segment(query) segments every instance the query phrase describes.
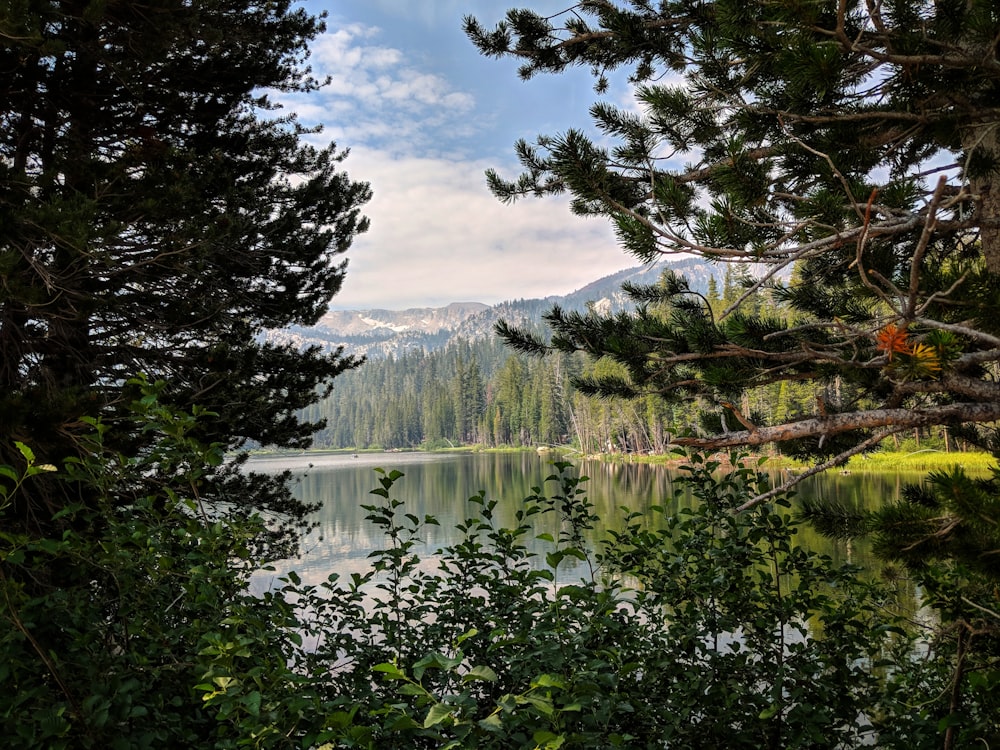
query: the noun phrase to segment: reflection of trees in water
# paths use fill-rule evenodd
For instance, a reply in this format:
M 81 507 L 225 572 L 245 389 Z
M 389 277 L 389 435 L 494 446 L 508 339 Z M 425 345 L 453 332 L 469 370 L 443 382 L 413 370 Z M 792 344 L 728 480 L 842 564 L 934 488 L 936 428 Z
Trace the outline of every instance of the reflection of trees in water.
M 388 471 L 397 468 L 406 475 L 392 488 L 392 495 L 405 503 L 399 512 L 438 518 L 439 526 L 423 526 L 420 537 L 426 545 L 420 554 L 457 543 L 461 537 L 455 525 L 477 514 L 478 507 L 467 500 L 482 489 L 488 499 L 497 499 L 496 524 L 508 527 L 516 525 L 515 515 L 537 486 L 550 496 L 560 490 L 557 483 L 544 481 L 556 471 L 552 456 L 526 452 L 448 456 L 408 464 L 405 458 L 387 453 L 380 465 Z M 322 581 L 331 571 L 346 574 L 367 570 L 368 554 L 386 543 L 381 533 L 365 520 L 364 504 L 379 504 L 383 499 L 369 493 L 379 482 L 370 462 L 363 466 L 341 459 L 331 466 L 318 463 L 296 481 L 295 496 L 321 506 L 315 517 L 318 527 L 303 545 L 303 556 L 289 564 L 309 580 Z M 668 515 L 692 504 L 691 495 L 677 492 L 676 473 L 661 465 L 585 461 L 574 463 L 574 471 L 590 479 L 581 485 L 600 519 L 590 539 L 601 539 L 609 529 L 621 529 L 624 506 L 645 516 L 654 527 L 662 525 L 663 516 L 650 509 L 659 504 Z M 922 476 L 858 473 L 846 477 L 832 472 L 805 480 L 799 488 L 799 496 L 834 500 L 865 509 L 898 497 L 902 485 Z M 866 567 L 876 566 L 869 543 L 863 540 L 849 544 L 821 537 L 803 523 L 796 538 L 800 544 L 842 563 L 851 562 Z M 536 533 L 559 534 L 559 520 L 551 513 L 532 518 Z M 537 553 L 545 553 L 548 544 L 532 539 L 526 541 Z
M 813 499 L 839 504 L 849 509 L 872 510 L 899 498 L 904 485 L 922 482 L 926 474 L 921 472 L 903 473 L 885 473 L 859 472 L 848 474 L 829 472 L 804 480 L 798 487 L 794 498 Z M 801 524 L 796 540 L 802 545 L 819 552 L 830 555 L 837 563 L 853 563 L 868 569 L 878 569 L 881 565 L 872 552 L 870 540 L 836 541 L 818 534 L 807 524 Z

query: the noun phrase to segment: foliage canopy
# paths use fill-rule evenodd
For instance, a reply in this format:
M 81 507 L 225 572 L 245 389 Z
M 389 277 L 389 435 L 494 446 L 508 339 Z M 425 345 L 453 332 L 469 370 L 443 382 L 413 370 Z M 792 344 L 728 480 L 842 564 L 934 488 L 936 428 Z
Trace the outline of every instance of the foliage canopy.
M 465 31 L 484 54 L 519 58 L 522 78 L 584 66 L 592 69 L 602 92 L 612 75 L 627 74 L 639 111 L 599 102 L 590 109 L 597 134 L 573 130 L 515 146 L 525 172 L 513 181 L 489 171 L 489 186 L 502 201 L 569 192 L 575 213 L 609 219 L 624 249 L 645 262 L 666 254 L 692 254 L 748 269 L 747 294 L 719 315 L 680 278 L 668 277 L 658 286 L 628 289 L 640 306 L 634 316 L 550 311 L 551 342 L 502 324 L 499 331 L 526 352 L 582 351 L 623 364 L 628 377 L 594 378 L 578 384 L 592 394 L 629 396 L 648 391 L 672 400 L 699 401 L 710 416 L 702 433 L 677 436 L 674 442 L 711 450 L 778 442 L 788 449 L 836 464 L 899 431 L 929 425 L 965 426 L 965 436 L 996 450 L 994 433 L 981 427 L 1000 418 L 1000 388 L 995 380 L 1000 353 L 1000 124 L 999 9 L 989 0 L 859 2 L 851 0 L 585 1 L 547 18 L 527 9 L 512 10 L 493 28 L 466 17 Z M 766 425 L 740 406 L 748 389 L 781 381 L 815 383 L 817 404 L 811 412 Z M 760 291 L 785 305 L 784 316 L 763 316 L 747 302 Z
M 306 130 L 274 104 L 273 92 L 310 91 L 322 84 L 309 74 L 306 44 L 324 29 L 321 21 L 285 1 L 249 4 L 238 0 L 115 2 L 6 2 L 0 20 L 0 461 L 23 464 L 11 441 L 29 443 L 43 461 L 56 462 L 77 451 L 82 415 L 112 417 L 139 394 L 126 381 L 141 372 L 171 382 L 163 398 L 188 408 L 195 403 L 215 415 L 197 426 L 204 439 L 234 447 L 247 440 L 279 445 L 302 445 L 316 426 L 298 422 L 295 411 L 315 401 L 331 377 L 357 363 L 348 357 L 264 343 L 263 329 L 315 322 L 340 286 L 346 264 L 335 259 L 368 224 L 358 209 L 370 197 L 367 185 L 350 180 L 341 167 L 345 152 L 305 144 Z M 22 518 L 32 515 L 31 504 L 50 502 L 41 484 L 22 509 Z M 123 450 L 133 454 L 144 438 L 117 432 Z
M 100 529 L 31 537 L 0 527 L 0 585 L 4 625 L 0 633 L 0 725 L 11 748 L 257 747 L 262 748 L 456 748 L 725 747 L 772 748 L 855 747 L 874 739 L 879 747 L 936 748 L 945 723 L 960 742 L 997 741 L 996 717 L 995 673 L 977 653 L 965 659 L 972 677 L 953 684 L 952 635 L 921 646 L 917 661 L 888 589 L 797 545 L 785 498 L 739 515 L 731 511 L 769 482 L 767 475 L 743 464 L 720 479 L 717 464 L 694 456 L 677 480 L 698 498 L 696 506 L 657 520 L 631 515 L 594 550 L 583 542 L 596 520 L 582 478 L 560 463 L 545 486 L 526 499 L 471 496 L 456 544 L 434 551 L 421 541 L 436 519 L 418 516 L 395 496 L 401 472 L 380 470 L 367 518 L 382 539 L 367 571 L 306 582 L 292 571 L 263 593 L 258 571 L 266 528 L 261 518 L 206 515 L 197 494 L 203 474 L 222 459 L 222 449 L 191 437 L 193 423 L 211 415 L 184 413 L 158 402 L 159 384 L 141 383 L 133 417 L 150 437 L 151 452 L 128 458 L 110 449 L 113 428 L 91 419 L 87 457 L 59 467 L 40 465 L 25 446 L 27 472 L 0 465 L 0 476 L 18 480 L 0 494 L 0 517 L 7 518 L 8 500 L 43 475 L 94 489 L 101 502 L 61 511 Z M 25 587 L 17 581 L 42 558 L 66 572 L 59 587 Z M 142 495 L 134 489 L 163 464 L 179 467 Z M 555 534 L 535 536 L 539 514 L 555 514 Z M 500 523 L 508 499 L 517 503 L 512 524 Z

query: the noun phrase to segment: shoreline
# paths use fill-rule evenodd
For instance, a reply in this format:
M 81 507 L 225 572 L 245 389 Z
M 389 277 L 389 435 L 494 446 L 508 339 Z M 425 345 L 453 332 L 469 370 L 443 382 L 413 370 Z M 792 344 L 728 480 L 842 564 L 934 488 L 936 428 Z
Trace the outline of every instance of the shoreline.
M 315 448 L 300 450 L 250 450 L 251 456 L 305 456 L 414 453 L 511 453 L 534 452 L 542 455 L 555 454 L 572 461 L 597 461 L 609 463 L 644 463 L 676 468 L 689 462 L 675 454 L 645 454 L 621 453 L 583 454 L 568 446 L 509 446 L 490 448 L 479 446 L 457 446 L 443 449 L 384 449 L 378 448 L 350 449 Z M 985 452 L 947 452 L 935 449 L 922 449 L 917 451 L 882 451 L 851 458 L 846 465 L 825 470 L 845 472 L 929 471 L 946 469 L 958 466 L 968 470 L 987 471 L 998 467 L 997 460 Z M 809 463 L 781 455 L 763 454 L 749 454 L 746 458 L 747 463 L 779 469 L 808 469 Z M 732 468 L 728 452 L 707 455 L 704 460 L 718 463 L 720 469 Z

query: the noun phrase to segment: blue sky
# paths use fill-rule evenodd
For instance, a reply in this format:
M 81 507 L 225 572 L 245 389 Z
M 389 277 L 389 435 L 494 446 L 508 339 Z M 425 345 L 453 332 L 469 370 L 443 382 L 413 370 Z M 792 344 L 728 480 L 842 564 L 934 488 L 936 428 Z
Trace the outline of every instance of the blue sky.
M 373 227 L 357 239 L 349 255 L 348 280 L 330 306 L 342 309 L 400 309 L 465 301 L 494 302 L 567 293 L 592 280 L 636 263 L 619 249 L 605 220 L 572 217 L 564 199 L 528 200 L 504 207 L 485 189 L 484 170 L 493 166 L 510 178 L 519 173 L 512 148 L 515 140 L 587 125 L 589 107 L 596 97 L 586 71 L 520 81 L 514 61 L 482 58 L 461 31 L 461 17 L 469 12 L 491 26 L 514 3 L 489 0 L 327 0 L 305 3 L 311 11 L 328 11 L 328 32 L 313 43 L 311 62 L 316 74 L 333 76 L 332 84 L 317 94 L 281 98 L 285 107 L 297 112 L 304 123 L 323 122 L 322 142 L 332 141 L 352 151 L 345 165 L 352 178 L 371 182 L 375 197 L 366 210 Z M 534 0 L 529 5 L 541 12 L 564 10 L 566 1 Z

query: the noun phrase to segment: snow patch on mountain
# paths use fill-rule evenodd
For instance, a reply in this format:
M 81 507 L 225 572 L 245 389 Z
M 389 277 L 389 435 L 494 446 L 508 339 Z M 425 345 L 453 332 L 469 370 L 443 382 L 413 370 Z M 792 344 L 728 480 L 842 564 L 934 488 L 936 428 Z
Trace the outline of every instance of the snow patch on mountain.
M 440 308 L 415 308 L 403 310 L 330 310 L 312 327 L 295 327 L 267 333 L 267 340 L 281 344 L 290 344 L 302 348 L 317 346 L 331 351 L 343 346 L 345 353 L 370 357 L 395 356 L 416 349 L 428 351 L 444 347 L 457 339 L 472 340 L 494 335 L 494 326 L 500 318 L 518 325 L 541 323 L 542 315 L 556 304 L 566 310 L 584 311 L 590 309 L 601 314 L 609 314 L 628 309 L 633 305 L 621 288 L 623 281 L 638 285 L 656 284 L 665 268 L 685 277 L 693 291 L 704 294 L 713 275 L 721 286 L 725 270 L 702 259 L 661 262 L 626 269 L 597 280 L 570 294 L 539 299 L 509 301 L 491 306 L 475 302 L 456 302 Z

